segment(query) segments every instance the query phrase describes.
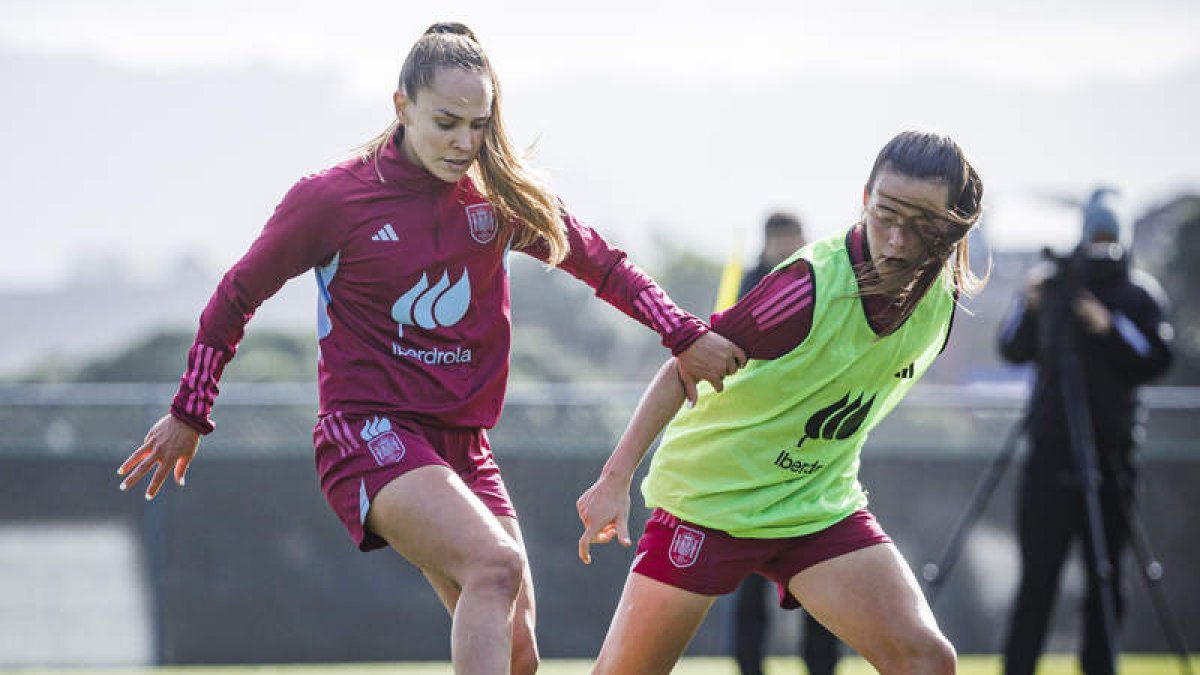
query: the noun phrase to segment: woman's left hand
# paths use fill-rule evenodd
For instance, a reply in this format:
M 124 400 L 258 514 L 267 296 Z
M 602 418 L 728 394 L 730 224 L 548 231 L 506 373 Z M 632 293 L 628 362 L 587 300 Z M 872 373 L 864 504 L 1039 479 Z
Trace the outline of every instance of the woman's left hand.
M 718 392 L 723 390 L 722 378 L 734 373 L 746 364 L 746 356 L 743 350 L 732 342 L 713 331 L 709 331 L 699 338 L 687 349 L 678 356 L 680 374 L 687 398 L 693 405 L 697 400 L 696 384 L 701 380 L 708 381 Z
M 615 537 L 624 547 L 629 547 L 632 543 L 629 535 L 628 520 L 630 509 L 629 483 L 616 478 L 611 475 L 602 475 L 577 501 L 577 510 L 585 530 L 578 543 L 578 555 L 585 564 L 591 564 L 590 545 L 594 543 L 602 544 L 607 543 Z

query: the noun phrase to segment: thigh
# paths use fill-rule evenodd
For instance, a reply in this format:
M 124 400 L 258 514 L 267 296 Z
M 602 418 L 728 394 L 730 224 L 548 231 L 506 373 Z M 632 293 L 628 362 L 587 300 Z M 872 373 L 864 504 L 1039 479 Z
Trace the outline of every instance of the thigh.
M 934 617 L 908 565 L 893 544 L 884 543 L 857 550 L 816 564 L 796 574 L 788 583 L 788 589 L 809 612 L 834 633 L 872 662 L 879 662 L 880 658 L 931 639 L 942 639 Z
M 322 416 L 314 430 L 315 460 L 322 490 L 328 502 L 360 549 L 366 551 L 388 546 L 387 542 L 368 528 L 365 523 L 368 509 L 373 503 L 378 492 L 386 485 L 409 472 L 428 466 L 449 466 L 438 450 L 430 441 L 426 429 L 412 421 L 377 415 L 358 416 L 334 412 Z
M 499 521 L 469 489 L 454 471 L 444 466 L 430 465 L 415 469 L 396 478 L 381 488 L 371 502 L 365 520 L 366 529 L 382 538 L 395 550 L 426 573 L 445 602 L 447 593 L 456 600 L 456 587 L 477 562 L 489 560 L 497 551 L 510 554 L 516 550 L 523 558 L 524 552 Z
M 615 612 L 594 670 L 593 675 L 652 675 L 671 672 L 715 600 L 715 596 L 709 596 L 683 590 L 632 571 L 628 576 L 619 604 Z

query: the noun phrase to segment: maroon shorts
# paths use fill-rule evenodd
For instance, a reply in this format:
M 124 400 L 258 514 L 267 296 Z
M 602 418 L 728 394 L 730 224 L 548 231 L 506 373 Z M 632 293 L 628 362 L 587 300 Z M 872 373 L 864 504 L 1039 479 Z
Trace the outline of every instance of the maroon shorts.
M 787 589 L 787 582 L 801 571 L 820 562 L 873 545 L 892 541 L 867 509 L 859 510 L 828 528 L 812 534 L 789 538 L 771 539 L 738 538 L 723 532 L 683 521 L 661 509 L 655 509 L 638 544 L 632 571 L 672 586 L 703 595 L 722 595 L 730 593 L 751 573 L 759 573 L 776 583 L 779 589 L 780 607 L 793 610 L 800 605 Z
M 434 465 L 445 466 L 455 471 L 491 512 L 498 516 L 516 515 L 483 429 L 448 429 L 426 426 L 407 419 L 377 415 L 356 416 L 331 413 L 320 417 L 314 429 L 315 459 L 321 486 L 327 500 L 360 549 L 367 551 L 387 546 L 386 541 L 363 527 L 371 502 L 383 487 L 396 478 L 419 467 Z

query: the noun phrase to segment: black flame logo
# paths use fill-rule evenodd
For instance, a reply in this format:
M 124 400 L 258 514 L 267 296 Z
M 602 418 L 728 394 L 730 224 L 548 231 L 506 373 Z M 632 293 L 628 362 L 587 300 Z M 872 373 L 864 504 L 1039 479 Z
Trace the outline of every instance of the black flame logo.
M 873 406 L 875 395 L 863 404 L 861 393 L 855 400 L 850 401 L 849 392 L 833 404 L 819 410 L 809 417 L 805 425 L 805 434 L 795 446 L 800 448 L 804 441 L 809 438 L 830 440 L 834 439 L 841 440 L 849 437 L 858 431 Z

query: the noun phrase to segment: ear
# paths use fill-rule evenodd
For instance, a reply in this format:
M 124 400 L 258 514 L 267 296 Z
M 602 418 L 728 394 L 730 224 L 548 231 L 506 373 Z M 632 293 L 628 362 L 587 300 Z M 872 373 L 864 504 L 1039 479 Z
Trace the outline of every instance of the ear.
M 863 188 L 863 205 L 865 209 L 869 199 L 870 190 L 870 186 L 865 184 Z
M 403 91 L 398 90 L 394 92 L 393 97 L 394 106 L 397 118 L 400 122 L 403 125 L 407 124 L 406 116 L 405 114 L 409 101 Z

